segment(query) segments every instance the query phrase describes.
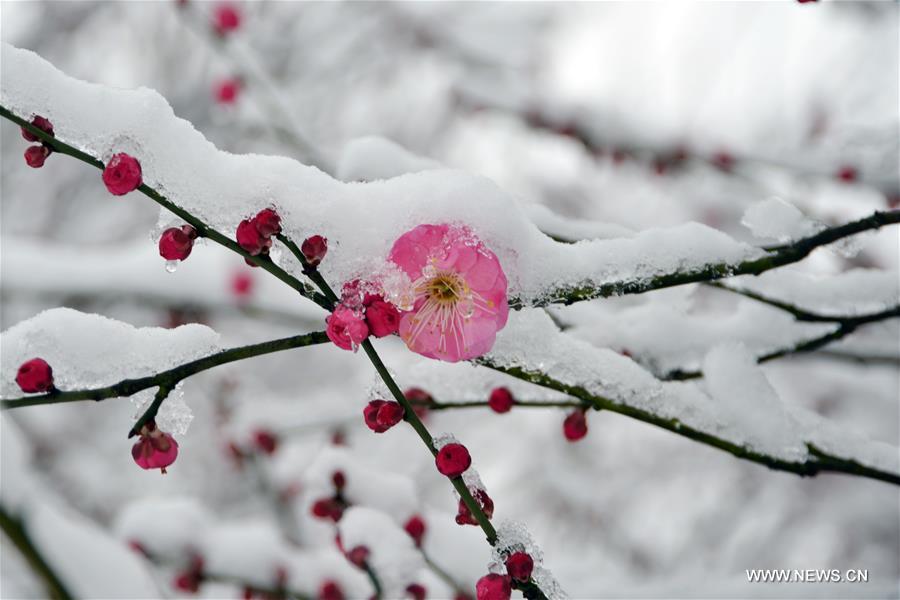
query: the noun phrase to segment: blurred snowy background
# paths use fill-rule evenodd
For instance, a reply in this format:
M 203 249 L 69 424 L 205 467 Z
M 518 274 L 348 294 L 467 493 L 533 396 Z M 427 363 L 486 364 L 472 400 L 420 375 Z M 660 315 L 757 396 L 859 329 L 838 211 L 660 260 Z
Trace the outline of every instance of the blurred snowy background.
M 237 3 L 241 24 L 225 44 L 210 29 L 215 3 L 177 2 L 2 2 L 2 41 L 35 51 L 70 76 L 114 87 L 152 87 L 220 149 L 291 156 L 346 179 L 378 179 L 424 163 L 370 136 L 382 136 L 437 163 L 487 176 L 520 201 L 548 233 L 571 238 L 577 218 L 593 236 L 612 237 L 647 228 L 697 221 L 758 243 L 741 219 L 750 205 L 778 196 L 825 224 L 844 222 L 900 203 L 898 164 L 898 6 L 896 2 L 748 3 Z M 491 557 L 479 531 L 454 525 L 455 499 L 410 429 L 374 437 L 359 417 L 375 380 L 370 365 L 329 345 L 259 358 L 193 376 L 181 388 L 194 419 L 179 440 L 181 455 L 166 477 L 134 466 L 125 434 L 137 409 L 128 399 L 22 409 L 2 416 L 4 503 L 34 493 L 49 505 L 33 534 L 77 596 L 154 598 L 190 596 L 170 585 L 173 575 L 196 550 L 223 575 L 274 581 L 280 565 L 313 596 L 323 578 L 339 579 L 348 597 L 368 596 L 367 581 L 333 550 L 331 529 L 308 515 L 311 502 L 328 491 L 331 469 L 340 464 L 361 500 L 397 521 L 417 512 L 427 517 L 427 553 L 469 591 Z M 525 409 L 498 416 L 486 410 L 432 413 L 431 430 L 454 432 L 466 441 L 496 504 L 496 518 L 525 522 L 544 551 L 546 565 L 571 597 L 897 597 L 900 592 L 900 502 L 896 486 L 851 476 L 823 475 L 810 479 L 775 472 L 616 414 L 591 413 L 588 438 L 572 445 L 561 436 L 562 411 Z M 210 325 L 230 347 L 322 328 L 322 312 L 220 248 L 204 244 L 173 274 L 165 272 L 149 233 L 157 226 L 158 208 L 141 196 L 110 200 L 94 170 L 61 156 L 42 170 L 25 168 L 18 128 L 2 122 L 2 330 L 58 305 L 97 313 L 139 326 Z M 571 334 L 632 356 L 644 365 L 695 366 L 714 343 L 735 339 L 761 350 L 782 344 L 781 312 L 720 291 L 694 285 L 554 310 Z M 781 397 L 877 440 L 899 444 L 897 320 L 869 327 L 831 350 L 767 363 L 763 370 Z M 855 268 L 898 269 L 898 230 L 890 227 L 866 236 L 852 257 L 820 250 L 790 272 L 829 276 Z M 385 578 L 405 563 L 437 599 L 453 596 L 391 526 L 364 530 L 343 532 L 383 547 Z M 869 569 L 868 584 L 748 584 L 745 568 Z M 2 598 L 40 598 L 47 592 L 3 536 L 0 587 Z M 238 465 L 229 446 L 251 448 L 258 429 L 276 434 L 278 450 Z M 423 385 L 399 342 L 384 351 L 404 386 Z M 199 598 L 241 598 L 241 586 L 220 581 L 200 587 Z M 134 540 L 168 564 L 152 564 L 128 547 Z M 895 357 L 873 363 L 845 360 L 846 353 Z M 499 376 L 480 379 L 467 369 L 485 397 Z

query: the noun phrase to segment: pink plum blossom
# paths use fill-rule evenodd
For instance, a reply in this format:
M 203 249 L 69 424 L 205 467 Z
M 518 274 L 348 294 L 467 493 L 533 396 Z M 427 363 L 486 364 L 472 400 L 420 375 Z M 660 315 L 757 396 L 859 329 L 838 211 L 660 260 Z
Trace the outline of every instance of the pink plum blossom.
M 497 256 L 466 228 L 442 224 L 417 226 L 396 240 L 388 258 L 412 280 L 413 308 L 401 317 L 399 334 L 410 349 L 427 357 L 452 362 L 478 357 L 488 352 L 494 344 L 496 333 L 506 325 L 508 315 L 507 280 Z

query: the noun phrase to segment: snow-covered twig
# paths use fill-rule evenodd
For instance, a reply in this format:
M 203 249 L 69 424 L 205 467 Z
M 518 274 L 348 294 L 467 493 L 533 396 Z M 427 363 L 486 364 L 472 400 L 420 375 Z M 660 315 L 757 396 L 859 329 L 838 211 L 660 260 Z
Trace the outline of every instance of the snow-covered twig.
M 148 185 L 142 184 L 136 189 L 195 228 L 199 237 L 206 237 L 240 255 L 250 262 L 264 269 L 294 289 L 303 296 L 312 300 L 324 308 L 329 309 L 327 301 L 307 284 L 296 279 L 273 262 L 267 256 L 250 254 L 234 241 L 208 225 L 198 218 L 169 200 Z M 27 130 L 55 152 L 73 157 L 100 170 L 104 170 L 104 164 L 98 159 L 52 136 L 16 115 L 4 106 L 0 105 L 0 115 Z
M 837 327 L 833 330 L 817 337 L 802 341 L 788 347 L 772 351 L 757 357 L 757 361 L 761 363 L 793 354 L 812 352 L 851 334 L 862 325 L 900 317 L 900 305 L 881 311 L 865 315 L 850 316 L 824 315 L 807 311 L 799 307 L 760 295 L 752 291 L 734 288 L 723 285 L 716 285 L 718 288 L 734 292 L 775 307 L 790 313 L 799 321 L 836 323 Z M 666 374 L 664 379 L 677 380 L 686 380 L 702 377 L 702 372 L 698 370 L 685 370 L 677 369 Z M 862 360 L 861 356 L 855 360 Z
M 717 448 L 740 458 L 761 464 L 775 470 L 787 471 L 803 476 L 813 476 L 821 472 L 840 472 L 874 479 L 900 485 L 900 475 L 867 466 L 851 459 L 828 454 L 811 443 L 806 443 L 810 457 L 803 461 L 793 461 L 768 455 L 687 425 L 676 418 L 667 418 L 635 406 L 620 403 L 608 398 L 593 394 L 583 387 L 566 384 L 540 372 L 514 367 L 501 366 L 483 357 L 477 363 L 539 386 L 565 393 L 580 400 L 598 410 L 609 410 L 654 425 L 703 444 Z
M 178 366 L 151 376 L 134 379 L 126 379 L 112 385 L 100 388 L 50 392 L 18 398 L 4 399 L 0 402 L 0 408 L 7 409 L 46 404 L 52 404 L 85 400 L 99 401 L 105 399 L 132 395 L 142 390 L 154 387 L 170 390 L 180 381 L 199 372 L 227 363 L 265 354 L 327 342 L 328 339 L 324 332 L 314 332 L 225 350 Z M 135 426 L 141 426 L 140 420 Z
M 816 234 L 782 245 L 767 248 L 764 256 L 743 261 L 736 264 L 712 263 L 687 271 L 676 271 L 641 280 L 614 281 L 602 283 L 589 282 L 575 286 L 563 286 L 550 291 L 541 299 L 529 305 L 518 299 L 510 299 L 511 308 L 520 309 L 526 306 L 547 306 L 553 304 L 569 305 L 577 302 L 606 297 L 640 293 L 692 283 L 713 281 L 741 275 L 756 275 L 802 260 L 814 250 L 850 236 L 900 222 L 900 210 L 877 211 L 866 217 L 840 225 L 826 228 Z

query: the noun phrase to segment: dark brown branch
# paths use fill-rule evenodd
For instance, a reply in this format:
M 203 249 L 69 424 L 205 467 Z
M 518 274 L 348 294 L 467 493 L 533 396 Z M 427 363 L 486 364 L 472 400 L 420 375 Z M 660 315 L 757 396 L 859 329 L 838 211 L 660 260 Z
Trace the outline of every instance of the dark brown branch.
M 0 400 L 0 409 L 4 410 L 29 406 L 89 400 L 99 401 L 110 398 L 129 396 L 145 389 L 156 387 L 170 391 L 182 380 L 199 372 L 224 364 L 275 352 L 317 344 L 326 343 L 328 339 L 324 332 L 314 332 L 225 350 L 178 366 L 150 376 L 133 379 L 126 379 L 112 385 L 100 388 L 65 391 L 54 391 L 43 394 Z
M 676 418 L 666 418 L 640 408 L 620 403 L 608 398 L 593 394 L 582 387 L 566 384 L 554 379 L 543 373 L 515 367 L 503 367 L 487 359 L 478 359 L 478 363 L 522 380 L 575 397 L 597 410 L 609 410 L 651 424 L 700 443 L 720 449 L 737 457 L 763 465 L 775 470 L 787 471 L 803 476 L 812 476 L 822 472 L 840 472 L 874 479 L 900 485 L 900 475 L 863 465 L 851 459 L 830 455 L 807 443 L 810 456 L 803 462 L 786 460 L 765 454 L 686 425 Z
M 741 275 L 755 275 L 802 260 L 817 248 L 830 244 L 841 239 L 867 231 L 877 230 L 883 226 L 900 223 L 900 209 L 874 213 L 864 218 L 841 225 L 827 228 L 814 235 L 783 245 L 771 248 L 762 257 L 743 261 L 735 264 L 723 263 L 711 263 L 686 271 L 676 271 L 639 280 L 617 281 L 602 283 L 588 283 L 576 286 L 564 286 L 551 291 L 538 301 L 527 303 L 515 298 L 510 298 L 510 307 L 516 309 L 532 306 L 547 306 L 553 304 L 567 305 L 591 299 L 630 294 L 638 294 L 660 289 L 692 283 L 713 281 Z

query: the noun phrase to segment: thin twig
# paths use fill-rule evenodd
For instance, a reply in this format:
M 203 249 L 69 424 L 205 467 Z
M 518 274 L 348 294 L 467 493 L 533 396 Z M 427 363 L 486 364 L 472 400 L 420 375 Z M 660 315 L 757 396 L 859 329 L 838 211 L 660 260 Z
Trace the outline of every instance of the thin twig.
M 529 306 L 547 306 L 553 304 L 569 305 L 577 302 L 606 297 L 630 294 L 638 294 L 660 289 L 692 283 L 709 282 L 741 275 L 757 275 L 773 269 L 800 261 L 816 249 L 847 237 L 900 222 L 900 210 L 875 212 L 867 217 L 841 225 L 827 228 L 814 235 L 783 245 L 768 249 L 764 256 L 734 264 L 722 263 L 711 263 L 686 271 L 676 271 L 638 280 L 615 281 L 604 283 L 590 283 L 574 286 L 561 286 L 545 294 L 541 299 L 528 303 L 516 298 L 510 298 L 510 308 L 519 309 Z
M 267 271 L 294 289 L 303 296 L 308 298 L 328 310 L 328 305 L 323 297 L 308 285 L 298 280 L 273 262 L 267 255 L 251 255 L 234 241 L 213 228 L 186 210 L 166 198 L 149 186 L 143 183 L 136 189 L 195 228 L 199 237 L 206 237 L 240 255 L 247 260 Z M 73 157 L 102 171 L 105 165 L 96 158 L 52 136 L 16 115 L 4 106 L 0 105 L 0 116 L 9 120 L 26 129 L 55 152 Z
M 225 350 L 175 367 L 150 376 L 133 379 L 126 379 L 109 386 L 98 388 L 64 391 L 56 390 L 43 394 L 0 400 L 0 409 L 4 410 L 28 406 L 90 400 L 99 401 L 110 398 L 129 396 L 148 388 L 157 387 L 171 389 L 180 381 L 199 372 L 224 364 L 274 352 L 324 343 L 329 340 L 324 332 L 314 332 Z
M 737 457 L 764 465 L 774 470 L 788 471 L 803 476 L 812 476 L 822 472 L 840 472 L 874 479 L 900 485 L 900 475 L 870 467 L 853 460 L 828 454 L 806 443 L 811 456 L 804 461 L 792 461 L 771 456 L 694 428 L 683 423 L 678 418 L 666 418 L 644 409 L 620 403 L 608 398 L 593 394 L 583 387 L 563 383 L 541 372 L 524 369 L 520 367 L 506 367 L 497 364 L 488 359 L 483 358 L 478 360 L 480 364 L 542 387 L 559 391 L 579 399 L 599 410 L 606 410 L 624 415 L 662 428 L 684 437 L 727 452 Z

